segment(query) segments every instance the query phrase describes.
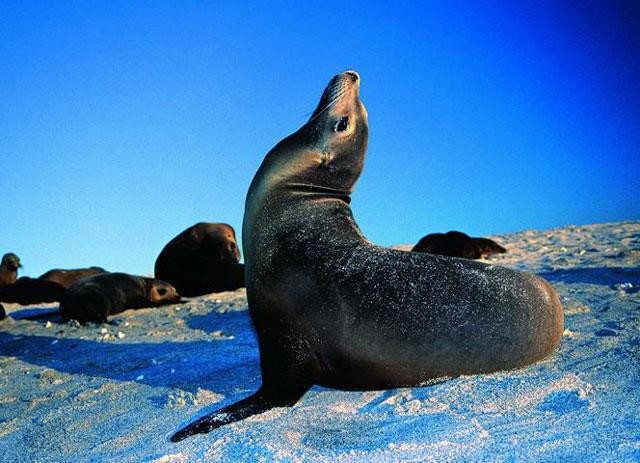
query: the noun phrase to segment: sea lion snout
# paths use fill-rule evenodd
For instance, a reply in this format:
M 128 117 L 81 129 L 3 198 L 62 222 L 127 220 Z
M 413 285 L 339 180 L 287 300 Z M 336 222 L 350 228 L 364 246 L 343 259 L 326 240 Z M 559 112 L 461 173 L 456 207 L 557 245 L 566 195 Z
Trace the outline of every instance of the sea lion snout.
M 334 76 L 334 86 L 339 86 L 343 88 L 345 87 L 349 87 L 358 89 L 360 84 L 360 76 L 356 71 L 352 70 L 348 70 Z
M 356 71 L 350 70 L 334 75 L 334 76 L 329 83 L 325 91 L 325 95 L 330 94 L 328 95 L 334 96 L 338 93 L 342 93 L 349 89 L 358 89 L 360 84 L 360 76 Z
M 358 73 L 356 71 L 352 70 L 348 70 L 343 73 L 344 74 L 351 79 L 352 82 L 356 82 L 359 81 L 360 77 Z
M 235 242 L 230 240 L 227 244 L 227 251 L 228 251 L 226 256 L 222 256 L 224 261 L 225 260 L 229 260 L 235 262 L 239 262 L 241 255 L 240 257 L 240 252 Z

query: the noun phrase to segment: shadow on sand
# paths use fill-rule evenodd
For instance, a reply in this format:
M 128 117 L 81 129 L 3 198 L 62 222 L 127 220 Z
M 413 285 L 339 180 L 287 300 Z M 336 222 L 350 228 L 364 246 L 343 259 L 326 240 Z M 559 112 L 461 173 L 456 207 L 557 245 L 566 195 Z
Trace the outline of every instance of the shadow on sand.
M 595 284 L 608 286 L 615 290 L 621 285 L 625 285 L 624 288 L 627 293 L 632 293 L 640 290 L 640 267 L 595 267 L 593 268 L 585 268 L 565 269 L 548 272 L 539 273 L 540 276 L 552 282 L 577 283 Z
M 132 381 L 153 386 L 178 388 L 195 393 L 200 388 L 218 391 L 228 391 L 240 387 L 250 389 L 258 387 L 260 382 L 259 357 L 257 343 L 247 311 L 222 314 L 215 313 L 195 317 L 193 322 L 187 320 L 187 324 L 199 329 L 222 325 L 235 338 L 179 342 L 169 341 L 156 343 L 134 342 L 104 342 L 74 338 L 65 338 L 49 336 L 17 335 L 0 332 L 0 355 L 16 357 L 28 363 L 53 369 L 63 373 L 95 376 L 122 381 Z M 58 316 L 52 313 L 37 322 L 55 321 Z M 78 328 L 77 335 L 83 335 L 82 328 Z M 223 325 L 218 319 L 224 317 Z

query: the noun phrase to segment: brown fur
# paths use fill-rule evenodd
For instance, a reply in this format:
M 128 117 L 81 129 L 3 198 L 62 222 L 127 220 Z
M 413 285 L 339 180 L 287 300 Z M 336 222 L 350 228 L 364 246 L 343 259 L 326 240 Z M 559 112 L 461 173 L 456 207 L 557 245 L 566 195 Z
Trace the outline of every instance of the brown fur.
M 86 277 L 103 273 L 107 273 L 107 271 L 100 267 L 89 267 L 91 268 L 69 269 L 68 270 L 62 269 L 54 269 L 47 272 L 40 276 L 39 279 L 44 280 L 51 281 L 59 284 L 66 288 L 70 287 L 74 283 L 79 280 Z
M 107 322 L 108 316 L 122 312 L 126 310 L 176 303 L 180 301 L 180 296 L 172 285 L 160 280 L 121 273 L 103 273 L 81 279 L 68 288 L 61 301 L 60 310 L 63 320 L 74 319 L 81 323 L 94 322 Z
M 172 284 L 182 296 L 194 296 L 237 289 L 245 286 L 244 275 L 244 265 L 239 264 L 240 252 L 237 244 L 234 230 L 230 225 L 219 223 L 198 223 L 180 233 L 165 246 L 158 257 L 155 264 L 155 276 Z
M 486 238 L 475 238 L 458 231 L 450 231 L 445 234 L 437 233 L 426 235 L 413 247 L 412 252 L 422 252 L 453 257 L 458 257 L 470 259 L 475 259 L 484 258 L 494 254 L 505 253 L 506 249 L 494 241 Z
M 0 288 L 15 283 L 17 279 L 18 268 L 22 267 L 21 266 L 20 260 L 17 255 L 12 253 L 8 253 L 4 255 L 0 264 Z

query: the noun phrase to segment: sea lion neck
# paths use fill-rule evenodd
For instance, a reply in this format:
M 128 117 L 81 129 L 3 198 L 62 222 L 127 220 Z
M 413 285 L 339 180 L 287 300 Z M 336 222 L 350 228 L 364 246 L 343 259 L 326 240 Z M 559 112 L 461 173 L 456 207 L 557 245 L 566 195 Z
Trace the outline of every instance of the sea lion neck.
M 359 96 L 360 78 L 355 71 L 346 71 L 333 77 L 324 90 L 319 102 L 310 119 L 295 132 L 281 140 L 267 154 L 253 179 L 247 195 L 243 225 L 243 240 L 245 249 L 249 249 L 248 242 L 257 222 L 274 219 L 288 207 L 307 202 L 312 203 L 335 201 L 349 207 L 352 191 L 363 169 L 368 137 L 367 112 Z
M 344 202 L 349 205 L 351 201 L 350 191 L 342 190 L 324 186 L 307 183 L 290 182 L 286 184 L 286 188 L 293 192 L 301 193 L 305 197 L 313 199 L 336 199 Z

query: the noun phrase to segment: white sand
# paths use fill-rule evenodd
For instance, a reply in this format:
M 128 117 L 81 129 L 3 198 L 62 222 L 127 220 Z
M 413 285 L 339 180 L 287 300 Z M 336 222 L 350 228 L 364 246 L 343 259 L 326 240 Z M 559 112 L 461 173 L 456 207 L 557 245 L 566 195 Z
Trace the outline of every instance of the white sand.
M 525 460 L 548 461 L 581 460 L 640 461 L 640 222 L 625 222 L 539 231 L 529 231 L 494 237 L 510 251 L 490 260 L 498 264 L 539 273 L 554 284 L 565 308 L 566 334 L 558 351 L 548 361 L 516 371 L 455 379 L 429 387 L 382 391 L 348 392 L 314 388 L 292 409 L 278 409 L 173 445 L 167 437 L 195 417 L 246 396 L 260 385 L 258 353 L 243 290 L 213 295 L 176 306 L 129 311 L 114 318 L 113 324 L 83 327 L 60 323 L 56 315 L 34 321 L 19 318 L 57 306 L 22 307 L 4 303 L 10 317 L 0 324 L 0 461 L 155 461 L 159 462 L 216 461 L 430 461 Z

